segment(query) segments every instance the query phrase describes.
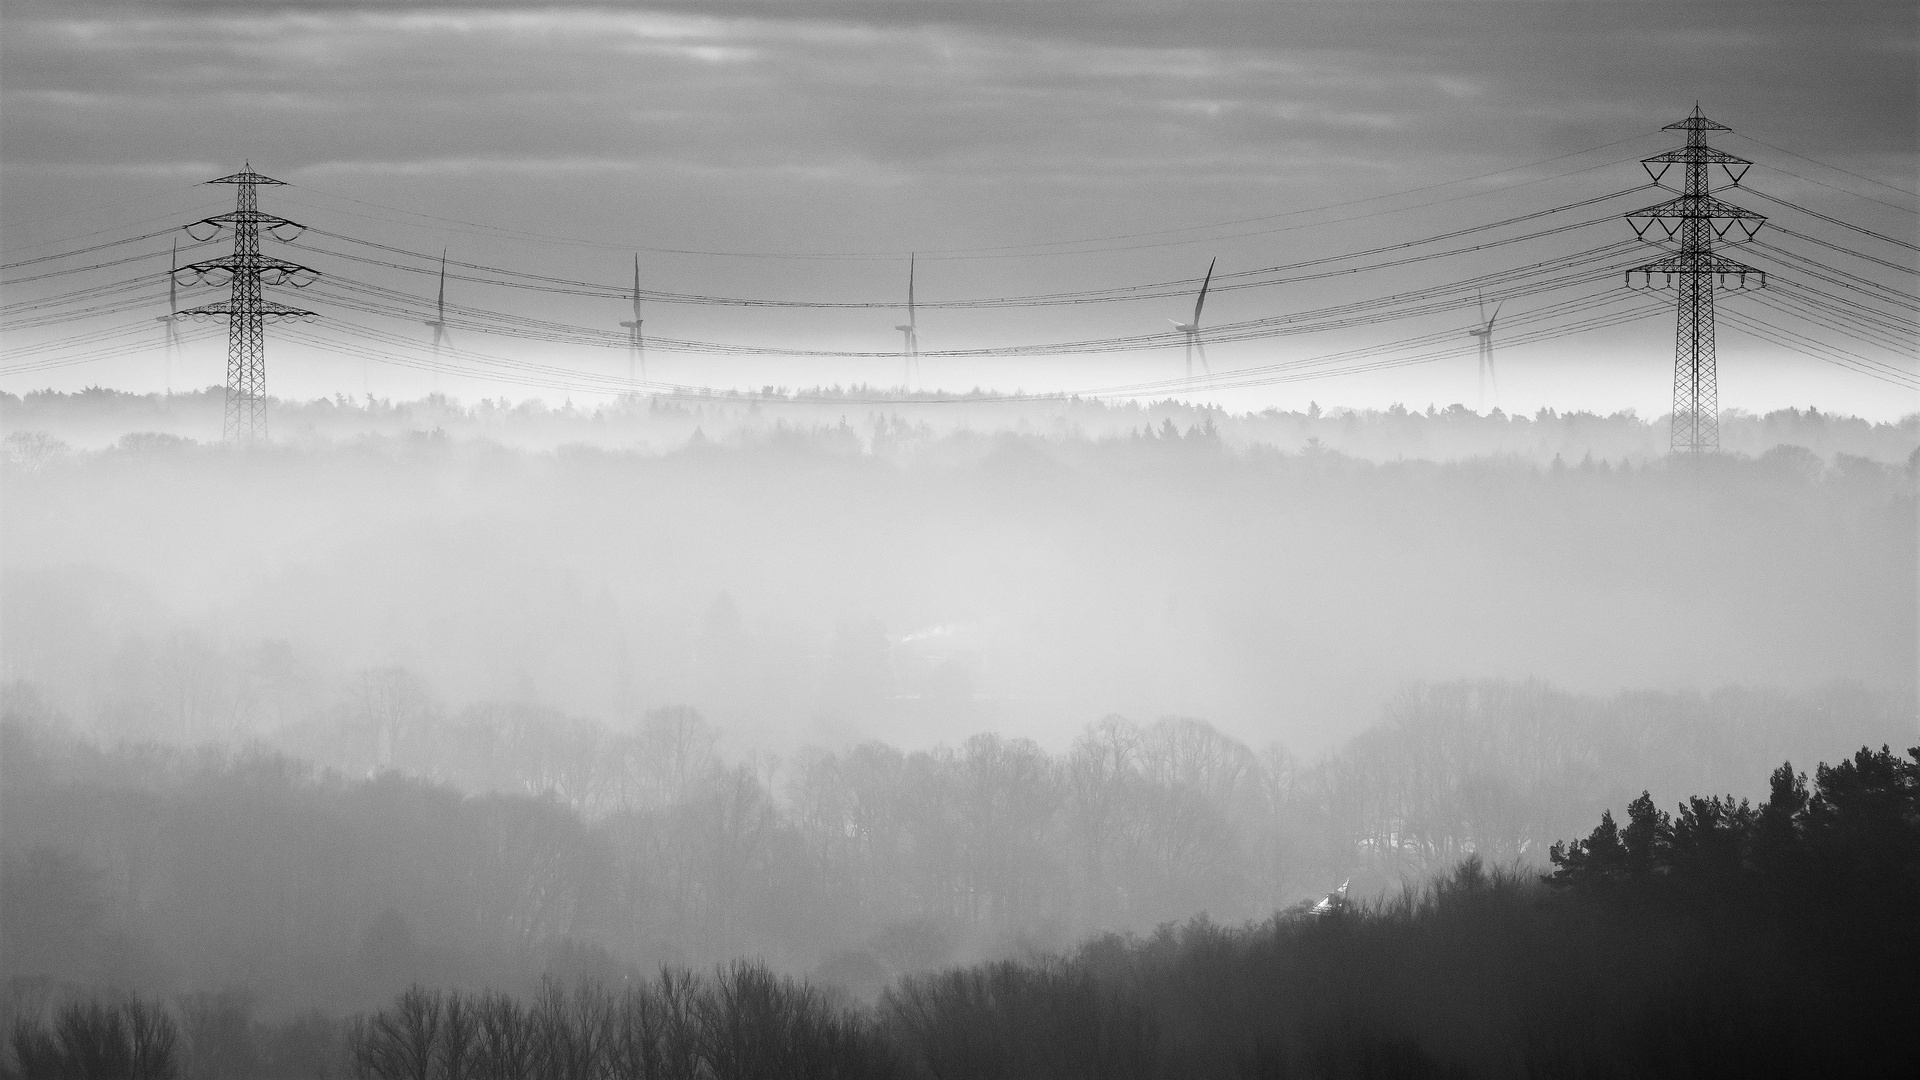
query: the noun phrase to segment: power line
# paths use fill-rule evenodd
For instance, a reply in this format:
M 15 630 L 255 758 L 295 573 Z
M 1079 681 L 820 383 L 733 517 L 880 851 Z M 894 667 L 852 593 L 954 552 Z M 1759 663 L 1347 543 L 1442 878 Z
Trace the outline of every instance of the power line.
M 1562 161 L 1646 138 L 1644 133 L 1597 146 L 1484 174 L 1367 197 L 1281 213 L 1201 225 L 1023 245 L 919 251 L 920 256 L 942 260 L 962 258 L 1006 258 L 1103 253 L 1127 248 L 1100 248 L 1087 251 L 1041 252 L 1027 249 L 1073 246 L 1198 232 L 1295 217 L 1437 190 Z M 909 253 L 904 251 L 870 252 L 734 252 L 650 247 L 622 242 L 595 241 L 495 226 L 392 207 L 299 185 L 297 189 L 377 209 L 483 230 L 487 233 L 544 242 L 618 250 L 638 250 L 664 254 L 747 259 L 896 260 Z M 1559 179 L 1619 163 L 1612 161 L 1485 191 L 1306 226 L 1345 223 L 1386 214 L 1404 212 Z M 1178 244 L 1214 242 L 1232 237 L 1197 237 Z
M 137 236 L 108 242 L 78 249 L 18 261 L 0 265 L 0 270 L 9 270 L 48 261 L 66 258 L 150 239 L 171 233 L 174 229 L 170 227 Z
M 1920 252 L 1920 246 L 1908 241 L 1895 238 L 1824 214 L 1752 188 L 1746 188 L 1752 193 L 1771 202 L 1809 215 L 1831 224 L 1841 227 L 1911 250 Z
M 11 287 L 30 282 L 81 273 L 148 260 L 162 256 L 166 252 L 154 251 L 79 267 L 68 268 L 29 275 L 0 282 L 0 287 Z
M 1501 228 L 1614 199 L 1646 189 L 1649 185 L 1641 185 L 1569 204 L 1408 241 L 1292 263 L 1218 275 L 1227 283 L 1214 286 L 1218 291 L 1268 287 L 1434 260 L 1553 236 L 1613 220 L 1611 215 L 1364 267 L 1344 268 L 1314 275 L 1274 278 L 1270 275 L 1400 251 Z M 1156 299 L 1185 295 L 1198 279 L 1184 279 L 1094 290 L 919 302 L 921 308 L 977 309 L 1060 306 Z M 633 295 L 626 287 L 521 271 L 451 259 L 447 265 L 499 276 L 449 275 L 454 280 L 556 294 L 628 299 Z M 896 309 L 899 301 L 832 301 L 790 300 L 650 290 L 640 293 L 646 300 L 659 303 L 715 306 L 827 310 Z M 408 265 L 299 242 L 294 246 L 321 254 L 416 274 L 438 273 L 430 267 Z M 313 234 L 438 264 L 439 256 L 312 227 Z
M 1920 378 L 1897 371 L 1888 372 L 1862 363 L 1848 352 L 1741 313 L 1729 313 L 1730 321 L 1756 336 L 1787 349 L 1908 389 L 1920 389 Z
M 96 214 L 102 210 L 184 193 L 197 191 L 198 184 L 181 189 L 174 189 L 112 202 L 77 209 L 25 221 L 8 222 L 3 228 L 25 228 L 75 216 Z M 12 249 L 27 248 L 95 235 L 126 227 L 124 224 L 64 238 L 58 238 L 21 245 L 8 244 Z M 168 212 L 131 223 L 139 224 L 168 217 L 177 216 L 177 212 Z
M 1764 252 L 1777 262 L 1783 259 L 1791 261 L 1798 272 L 1806 273 L 1840 287 L 1856 289 L 1881 301 L 1914 310 L 1920 310 L 1920 298 L 1910 293 L 1904 293 L 1876 281 L 1829 265 L 1798 252 L 1762 241 L 1755 240 L 1753 250 Z
M 1920 274 L 1920 270 L 1898 264 L 1806 234 L 1780 226 L 1776 222 L 1774 230 L 1799 239 L 1900 272 L 1912 275 Z
M 1739 134 L 1738 137 L 1798 159 L 1860 179 L 1911 197 L 1920 197 L 1920 193 L 1833 165 L 1829 163 L 1788 150 L 1746 134 Z M 1778 169 L 1775 165 L 1768 167 Z M 1848 194 L 1858 194 L 1849 191 Z

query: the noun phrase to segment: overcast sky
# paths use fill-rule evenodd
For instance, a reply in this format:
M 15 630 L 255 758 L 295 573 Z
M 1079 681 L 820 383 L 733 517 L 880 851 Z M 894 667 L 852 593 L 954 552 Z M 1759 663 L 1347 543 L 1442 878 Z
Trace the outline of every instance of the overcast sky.
M 1719 144 L 1760 162 L 1752 187 L 1911 240 L 1914 200 L 1876 182 L 1912 190 L 1916 163 L 1915 8 L 1909 3 L 883 3 L 786 1 L 694 4 L 5 3 L 0 191 L 10 263 L 101 228 L 139 233 L 230 207 L 231 189 L 193 186 L 248 162 L 294 186 L 265 193 L 263 207 L 337 233 L 483 263 L 597 282 L 629 281 L 636 251 L 647 288 L 761 298 L 862 301 L 904 299 L 907 252 L 917 250 L 923 301 L 1196 279 L 1215 256 L 1223 274 L 1369 248 L 1622 191 L 1645 180 L 1634 161 L 1676 142 L 1658 129 L 1699 103 L 1735 131 Z M 1508 407 L 1666 408 L 1671 316 L 1501 353 Z M 1624 224 L 1606 224 L 1546 242 L 1308 285 L 1225 291 L 1209 302 L 1207 323 L 1253 319 L 1443 282 L 1632 237 Z M 897 349 L 902 310 L 801 312 L 649 304 L 648 332 L 702 341 L 863 351 Z M 1722 330 L 1722 403 L 1757 408 L 1806 403 L 1882 416 L 1913 410 L 1912 394 Z M 934 350 L 1150 334 L 1191 313 L 1188 299 L 1075 307 L 920 313 L 922 346 Z M 1085 389 L 1181 373 L 1178 350 L 1143 356 L 924 362 L 923 385 Z M 1475 401 L 1470 356 L 1412 368 L 1219 394 L 1230 405 Z M 721 385 L 901 380 L 894 360 L 731 360 L 655 354 L 652 378 Z M 1473 323 L 1472 302 L 1426 319 L 1213 348 L 1215 368 L 1243 367 Z M 275 393 L 420 392 L 427 376 L 293 348 L 269 375 Z M 455 284 L 449 299 L 499 311 L 611 328 L 630 314 L 611 301 Z M 8 391 L 92 383 L 158 388 L 150 353 L 0 381 Z M 335 276 L 431 294 L 431 280 L 307 252 L 285 253 Z M 222 347 L 196 343 L 175 384 L 218 382 Z M 617 350 L 545 351 L 562 364 L 624 373 Z M 469 335 L 456 344 L 504 356 L 529 357 L 527 344 Z M 457 395 L 540 392 L 475 379 L 445 383 Z M 1601 217 L 1666 197 L 1648 192 L 1574 213 Z M 1547 299 L 1516 298 L 1511 316 Z

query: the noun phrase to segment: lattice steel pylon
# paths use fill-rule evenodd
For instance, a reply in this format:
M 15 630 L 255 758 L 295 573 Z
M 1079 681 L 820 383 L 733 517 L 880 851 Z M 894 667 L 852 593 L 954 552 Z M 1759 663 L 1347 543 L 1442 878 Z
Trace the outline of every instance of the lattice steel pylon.
M 257 186 L 280 185 L 284 182 L 253 172 L 249 163 L 241 172 L 207 182 L 237 186 L 236 211 L 183 226 L 188 235 L 201 243 L 212 239 L 222 229 L 231 227 L 235 243 L 231 255 L 176 268 L 173 279 L 180 284 L 232 285 L 229 300 L 175 313 L 196 318 L 226 317 L 230 326 L 223 437 L 230 442 L 264 439 L 267 434 L 264 326 L 269 320 L 318 318 L 316 313 L 267 301 L 261 293 L 264 286 L 292 285 L 297 287 L 309 284 L 320 275 L 310 268 L 260 254 L 261 230 L 284 242 L 297 238 L 304 225 L 258 211 Z M 195 232 L 206 227 L 205 236 Z
M 1652 242 L 1676 245 L 1666 257 L 1625 271 L 1629 288 L 1639 274 L 1643 288 L 1672 287 L 1678 292 L 1671 452 L 1701 455 L 1719 450 L 1714 296 L 1716 288 L 1765 287 L 1765 273 L 1717 254 L 1715 240 L 1724 241 L 1736 224 L 1750 241 L 1766 219 L 1761 215 L 1711 196 L 1708 171 L 1718 164 L 1736 187 L 1752 162 L 1707 146 L 1707 132 L 1732 130 L 1703 116 L 1698 103 L 1690 117 L 1662 128 L 1687 132 L 1687 145 L 1642 161 L 1656 185 L 1675 163 L 1684 166 L 1684 185 L 1678 198 L 1624 215 L 1642 240 L 1657 223 L 1665 236 Z

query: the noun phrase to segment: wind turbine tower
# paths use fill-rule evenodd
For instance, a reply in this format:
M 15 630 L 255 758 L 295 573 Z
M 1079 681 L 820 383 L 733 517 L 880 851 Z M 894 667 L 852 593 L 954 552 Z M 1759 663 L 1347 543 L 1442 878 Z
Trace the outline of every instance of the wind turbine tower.
M 1488 384 L 1492 383 L 1494 406 L 1498 407 L 1497 377 L 1494 364 L 1493 329 L 1503 302 L 1497 303 L 1491 318 L 1487 315 L 1483 300 L 1479 301 L 1479 314 L 1482 321 L 1474 328 L 1468 331 L 1469 335 L 1479 340 L 1479 389 L 1475 411 L 1480 411 L 1484 408 Z
M 169 279 L 168 314 L 157 318 L 164 327 L 164 378 L 166 395 L 171 397 L 171 370 L 180 346 L 178 323 L 177 282 L 174 276 L 178 269 L 177 254 L 177 239 L 172 245 Z
M 628 379 L 631 384 L 645 379 L 643 324 L 640 284 L 640 271 L 637 252 L 634 259 L 634 276 L 632 296 L 633 317 L 631 321 L 622 321 L 620 325 L 629 330 L 630 357 Z
M 425 325 L 433 329 L 433 340 L 432 344 L 434 360 L 433 381 L 434 391 L 438 393 L 439 379 L 439 364 L 442 345 L 452 346 L 445 318 L 445 295 L 447 252 L 443 249 L 439 275 L 439 283 L 435 319 L 426 321 Z
M 917 253 L 910 253 L 909 276 L 907 295 L 908 322 L 894 328 L 903 333 L 903 352 L 905 368 L 905 387 L 911 389 L 915 381 L 918 357 L 917 324 L 917 314 L 915 304 L 915 274 Z
M 1186 377 L 1191 379 L 1194 356 L 1197 352 L 1204 371 L 1210 372 L 1200 335 L 1201 329 L 1201 315 L 1210 284 L 1212 274 L 1217 261 L 1217 257 L 1211 261 L 1198 296 L 1191 321 L 1184 323 L 1169 319 L 1175 329 L 1183 333 L 1186 339 L 1185 360 Z

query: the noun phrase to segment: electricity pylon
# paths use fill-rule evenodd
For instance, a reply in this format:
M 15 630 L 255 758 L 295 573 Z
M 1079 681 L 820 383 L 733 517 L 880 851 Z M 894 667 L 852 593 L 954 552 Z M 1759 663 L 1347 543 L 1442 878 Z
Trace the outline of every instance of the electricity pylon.
M 1707 132 L 1732 130 L 1703 116 L 1698 103 L 1690 117 L 1662 128 L 1687 132 L 1687 145 L 1642 161 L 1656 185 L 1674 163 L 1684 166 L 1684 185 L 1678 198 L 1624 215 L 1642 240 L 1656 223 L 1665 236 L 1652 242 L 1677 244 L 1666 257 L 1625 271 L 1629 288 L 1640 274 L 1643 288 L 1670 287 L 1677 289 L 1677 319 L 1671 452 L 1700 455 L 1719 450 L 1714 295 L 1716 288 L 1765 287 L 1765 273 L 1715 253 L 1715 239 L 1724 240 L 1736 224 L 1750 241 L 1766 217 L 1710 195 L 1709 168 L 1719 164 L 1732 186 L 1737 186 L 1752 162 L 1707 146 Z
M 164 362 L 164 382 L 166 395 L 171 397 L 171 370 L 180 346 L 180 337 L 178 328 L 177 282 L 174 276 L 178 269 L 176 240 L 173 245 L 170 259 L 168 307 L 168 314 L 157 318 L 164 328 L 163 350 Z
M 261 255 L 259 238 L 263 227 L 269 235 L 284 242 L 294 239 L 305 226 L 258 210 L 257 186 L 282 185 L 281 181 L 253 172 L 249 163 L 241 172 L 207 182 L 237 187 L 236 211 L 183 226 L 189 236 L 204 243 L 229 226 L 234 234 L 232 255 L 177 268 L 175 276 L 190 275 L 183 284 L 205 283 L 216 287 L 231 283 L 230 299 L 175 313 L 199 318 L 225 317 L 230 325 L 223 436 L 231 442 L 264 439 L 267 433 L 264 340 L 264 323 L 275 320 L 317 318 L 316 313 L 263 300 L 262 286 L 307 285 L 320 275 L 311 268 Z M 211 226 L 205 236 L 196 235 L 195 229 Z
M 632 298 L 633 316 L 632 321 L 623 321 L 619 324 L 630 331 L 630 352 L 628 381 L 635 384 L 645 378 L 643 325 L 638 254 L 634 258 L 634 278 Z

